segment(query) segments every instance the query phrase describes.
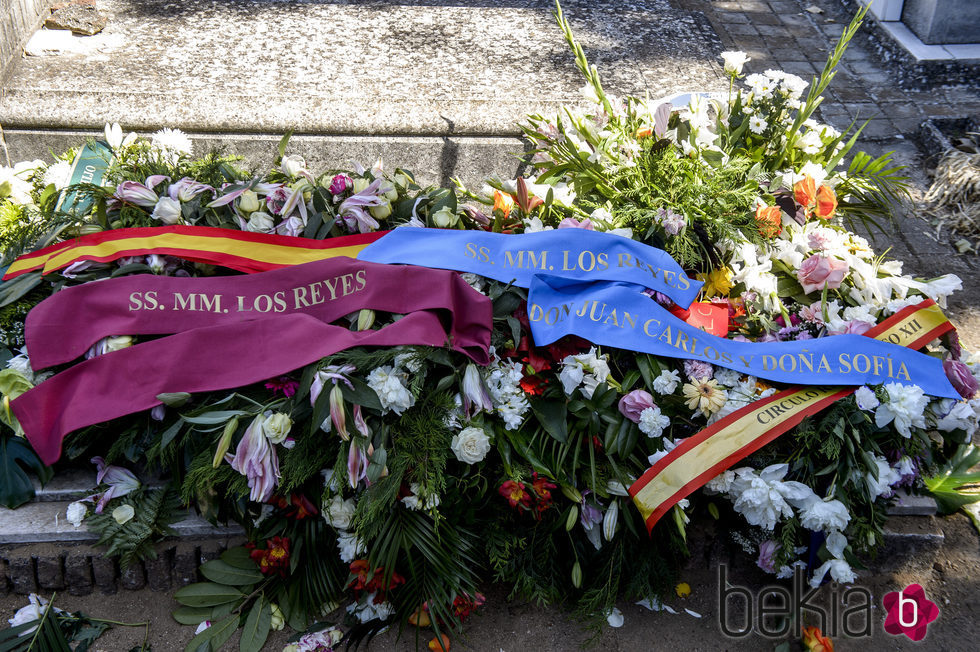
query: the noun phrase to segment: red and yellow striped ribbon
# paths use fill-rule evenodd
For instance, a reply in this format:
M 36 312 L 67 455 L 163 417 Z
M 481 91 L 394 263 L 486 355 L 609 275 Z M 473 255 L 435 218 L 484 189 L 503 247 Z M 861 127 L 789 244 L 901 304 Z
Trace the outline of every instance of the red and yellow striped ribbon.
M 8 280 L 30 271 L 39 270 L 46 274 L 82 260 L 107 262 L 124 257 L 149 254 L 170 255 L 193 261 L 217 265 L 249 273 L 264 271 L 340 256 L 355 258 L 361 250 L 384 235 L 386 231 L 337 237 L 320 240 L 279 235 L 255 233 L 210 227 L 176 225 L 172 226 L 115 229 L 87 235 L 20 256 L 12 263 L 2 278 Z
M 815 414 L 854 392 L 857 388 L 803 386 L 790 388 L 740 409 L 685 440 L 645 472 L 628 490 L 650 530 L 675 505 L 719 474 L 797 425 L 807 416 Z M 866 336 L 916 349 L 954 328 L 933 300 L 928 300 L 904 309 L 865 333 Z

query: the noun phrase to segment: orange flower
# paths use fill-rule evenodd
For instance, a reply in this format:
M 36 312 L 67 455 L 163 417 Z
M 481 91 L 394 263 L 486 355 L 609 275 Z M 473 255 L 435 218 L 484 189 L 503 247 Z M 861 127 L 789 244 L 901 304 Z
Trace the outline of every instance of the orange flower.
M 834 652 L 834 647 L 832 642 L 828 637 L 824 636 L 819 628 L 815 627 L 804 627 L 802 630 L 802 642 L 808 652 Z
M 763 237 L 771 239 L 779 235 L 782 229 L 781 223 L 782 219 L 781 209 L 777 206 L 760 206 L 756 208 L 755 218 L 759 232 Z
M 502 192 L 498 190 L 494 190 L 494 203 L 493 210 L 495 211 L 500 210 L 504 217 L 509 215 L 514 205 L 514 201 L 511 195 Z
M 445 634 L 441 634 L 437 637 L 435 637 L 429 641 L 428 646 L 429 650 L 436 652 L 449 652 L 450 648 L 450 638 Z
M 809 175 L 805 175 L 803 179 L 794 184 L 794 198 L 796 203 L 806 208 L 810 207 L 816 199 L 816 188 L 814 179 Z
M 642 127 L 637 130 L 635 136 L 638 140 L 651 136 L 653 133 L 653 128 L 648 126 L 649 127 Z
M 834 191 L 829 186 L 821 185 L 818 189 L 816 195 L 816 201 L 815 214 L 818 218 L 826 220 L 832 218 L 838 204 Z

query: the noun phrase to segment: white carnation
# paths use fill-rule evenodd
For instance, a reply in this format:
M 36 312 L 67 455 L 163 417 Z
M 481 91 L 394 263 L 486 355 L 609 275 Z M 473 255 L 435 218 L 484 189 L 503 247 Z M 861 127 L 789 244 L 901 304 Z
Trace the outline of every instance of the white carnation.
M 904 385 L 897 383 L 888 383 L 884 387 L 888 394 L 888 399 L 878 407 L 875 413 L 875 422 L 879 428 L 893 422 L 896 430 L 906 438 L 911 437 L 910 427 L 925 428 L 924 411 L 929 401 L 922 388 L 914 385 Z
M 76 501 L 69 504 L 66 511 L 66 520 L 76 528 L 80 526 L 84 518 L 88 512 L 88 507 L 84 502 Z
M 366 546 L 364 542 L 358 538 L 356 534 L 342 531 L 338 533 L 338 539 L 337 544 L 341 561 L 346 563 L 350 563 L 359 558 L 366 552 Z
M 674 393 L 677 389 L 680 383 L 680 378 L 679 371 L 675 370 L 664 370 L 653 382 L 653 388 L 655 392 L 664 395 L 669 395 Z
M 339 530 L 348 530 L 352 519 L 354 515 L 356 505 L 353 499 L 344 500 L 340 495 L 334 495 L 329 500 L 324 502 L 322 511 L 325 521 L 330 525 Z
M 658 437 L 662 435 L 663 431 L 670 423 L 670 419 L 662 413 L 658 406 L 653 406 L 644 409 L 640 414 L 639 425 L 639 430 L 649 437 Z
M 399 415 L 407 409 L 413 406 L 416 399 L 401 381 L 402 374 L 397 374 L 395 368 L 391 366 L 382 366 L 371 371 L 367 378 L 367 384 L 378 396 L 384 411 L 392 411 Z
M 800 509 L 800 523 L 807 529 L 815 531 L 836 530 L 841 530 L 845 529 L 850 519 L 850 515 L 846 507 L 841 501 L 835 500 L 825 501 L 815 496 L 810 500 L 806 501 Z
M 880 403 L 873 390 L 872 390 L 866 386 L 861 386 L 855 391 L 854 395 L 856 403 L 859 409 L 866 411 L 871 411 L 878 407 Z

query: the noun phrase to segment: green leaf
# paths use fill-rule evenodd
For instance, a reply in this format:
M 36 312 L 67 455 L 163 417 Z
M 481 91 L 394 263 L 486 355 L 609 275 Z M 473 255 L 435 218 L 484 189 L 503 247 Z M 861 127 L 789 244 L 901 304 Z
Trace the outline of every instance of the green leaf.
M 229 639 L 238 627 L 239 619 L 238 615 L 232 615 L 214 624 L 210 627 L 194 637 L 190 641 L 185 648 L 185 652 L 196 652 L 203 643 L 210 643 L 211 650 L 216 651 Z
M 174 620 L 183 625 L 198 625 L 205 620 L 209 620 L 212 617 L 213 607 L 191 607 L 183 606 L 175 610 L 172 614 Z
M 5 282 L 0 287 L 0 307 L 4 307 L 13 303 L 20 299 L 40 284 L 42 280 L 41 273 L 39 271 L 27 273 Z
M 181 418 L 188 423 L 202 425 L 214 425 L 223 424 L 233 417 L 238 416 L 243 416 L 251 413 L 241 410 L 225 410 L 223 411 L 214 411 L 206 412 L 195 417 L 181 415 Z
M 382 408 L 380 400 L 376 393 L 362 380 L 355 376 L 351 376 L 349 379 L 353 385 L 353 389 L 349 387 L 341 381 L 340 386 L 345 400 L 351 403 L 360 405 L 367 408 L 380 411 Z
M 219 559 L 206 562 L 200 566 L 200 570 L 203 576 L 216 583 L 228 586 L 245 586 L 257 583 L 263 579 L 262 573 L 253 565 L 252 569 L 240 568 L 229 564 Z
M 240 546 L 230 548 L 223 552 L 220 557 L 225 563 L 236 568 L 249 570 L 256 569 L 256 563 L 251 559 L 249 550 Z
M 186 392 L 173 392 L 171 393 L 161 393 L 156 396 L 157 400 L 161 401 L 165 405 L 169 407 L 180 407 L 187 403 L 187 401 L 191 398 L 191 394 Z
M 253 605 L 246 620 L 240 639 L 240 652 L 260 652 L 268 636 L 271 626 L 271 604 L 260 596 Z
M 232 587 L 208 582 L 193 584 L 182 588 L 175 593 L 174 598 L 181 604 L 192 607 L 199 607 L 214 606 L 234 601 L 244 597 L 242 592 Z
M 567 440 L 568 435 L 567 424 L 567 414 L 566 405 L 563 400 L 542 400 L 532 402 L 531 406 L 538 420 L 547 432 L 556 440 L 563 443 Z
M 51 469 L 45 466 L 23 438 L 0 435 L 0 505 L 13 509 L 31 500 L 34 496 L 34 487 L 25 469 L 33 471 L 43 483 L 50 479 L 52 473 Z
M 293 133 L 293 130 L 287 130 L 284 134 L 280 141 L 278 145 L 278 151 L 279 159 L 282 159 L 284 156 L 290 139 Z

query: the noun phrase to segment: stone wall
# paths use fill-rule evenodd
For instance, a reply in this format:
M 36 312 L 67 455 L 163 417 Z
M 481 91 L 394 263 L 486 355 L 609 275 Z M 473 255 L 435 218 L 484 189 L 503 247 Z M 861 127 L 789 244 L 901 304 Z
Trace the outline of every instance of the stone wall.
M 40 27 L 48 13 L 52 0 L 0 0 L 0 58 L 0 82 L 4 79 L 8 66 L 16 57 L 20 56 L 21 49 L 33 33 Z

